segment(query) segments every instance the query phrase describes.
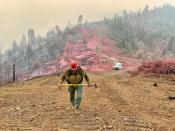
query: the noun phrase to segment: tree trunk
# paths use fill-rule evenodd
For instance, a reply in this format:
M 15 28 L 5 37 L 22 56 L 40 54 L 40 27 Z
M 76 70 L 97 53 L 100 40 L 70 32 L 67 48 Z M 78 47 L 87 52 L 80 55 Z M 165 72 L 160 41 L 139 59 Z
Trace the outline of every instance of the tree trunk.
M 13 64 L 13 81 L 14 83 L 16 79 L 15 74 L 15 64 Z

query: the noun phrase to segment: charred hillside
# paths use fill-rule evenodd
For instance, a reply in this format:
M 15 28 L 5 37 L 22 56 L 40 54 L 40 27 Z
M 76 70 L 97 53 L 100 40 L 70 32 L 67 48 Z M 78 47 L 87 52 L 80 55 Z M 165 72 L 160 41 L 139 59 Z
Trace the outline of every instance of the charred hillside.
M 12 66 L 14 62 L 16 65 L 16 74 L 19 79 L 28 79 L 35 76 L 55 73 L 64 70 L 72 59 L 78 60 L 83 67 L 91 72 L 111 71 L 113 62 L 118 60 L 122 62 L 126 70 L 132 70 L 138 67 L 143 60 L 155 60 L 165 58 L 175 58 L 175 40 L 174 36 L 175 28 L 174 30 L 175 18 L 175 8 L 169 5 L 164 5 L 164 6 L 151 9 L 147 6 L 142 10 L 141 9 L 137 12 L 129 12 L 125 10 L 122 15 L 116 15 L 112 18 L 105 17 L 103 21 L 87 23 L 89 22 L 83 22 L 83 17 L 81 14 L 76 25 L 69 24 L 63 31 L 57 26 L 47 32 L 44 36 L 36 35 L 34 29 L 29 29 L 27 37 L 23 34 L 21 41 L 17 43 L 15 40 L 13 43 L 13 48 L 0 55 L 0 74 L 1 80 L 12 80 Z
M 174 25 L 175 23 L 175 7 L 168 5 L 164 5 L 161 7 L 156 7 L 152 9 L 149 9 L 149 6 L 145 6 L 145 8 L 136 12 L 129 12 L 125 10 L 122 15 L 116 15 L 115 14 L 113 18 L 104 18 L 104 24 L 108 27 L 110 31 L 110 35 L 119 41 L 119 45 L 117 45 L 125 51 L 125 52 L 130 53 L 134 55 L 139 58 L 147 60 L 151 60 L 170 57 L 175 58 L 175 41 L 174 37 L 175 29 Z

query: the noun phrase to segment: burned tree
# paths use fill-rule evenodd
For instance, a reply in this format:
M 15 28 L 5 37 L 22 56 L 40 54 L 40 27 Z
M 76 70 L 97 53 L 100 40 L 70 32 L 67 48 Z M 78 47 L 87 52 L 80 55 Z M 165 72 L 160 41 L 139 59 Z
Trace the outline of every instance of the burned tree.
M 30 68 L 32 64 L 32 60 L 34 57 L 35 53 L 32 49 L 30 45 L 28 45 L 27 48 L 26 53 L 26 57 L 28 66 L 28 70 Z
M 33 29 L 29 29 L 28 32 L 28 44 L 34 44 L 35 42 L 35 38 L 36 40 L 35 34 Z
M 13 82 L 17 81 L 16 80 L 16 73 L 15 64 L 13 62 Z
M 22 38 L 20 42 L 20 46 L 25 47 L 26 45 L 27 44 L 25 35 L 23 34 Z
M 81 25 L 83 20 L 83 15 L 81 15 L 78 17 L 78 21 L 77 25 Z

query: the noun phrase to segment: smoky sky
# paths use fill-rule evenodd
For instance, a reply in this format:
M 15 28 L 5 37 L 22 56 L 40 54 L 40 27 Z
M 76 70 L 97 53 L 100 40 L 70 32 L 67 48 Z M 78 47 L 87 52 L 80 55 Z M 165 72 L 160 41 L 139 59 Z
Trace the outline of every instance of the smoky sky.
M 144 9 L 144 6 L 148 4 L 150 7 L 159 6 L 164 4 L 168 4 L 175 5 L 175 0 L 119 0 L 0 0 L 0 49 L 3 51 L 11 47 L 13 39 L 16 40 L 18 44 L 24 32 L 25 36 L 28 29 L 32 27 L 35 31 L 35 35 L 40 34 L 43 36 L 48 30 L 54 28 L 58 24 L 62 30 L 69 22 L 75 25 L 79 15 L 83 15 L 85 21 L 87 20 L 88 22 L 102 20 L 106 16 L 112 16 L 116 13 L 124 9 L 136 11 L 140 8 Z

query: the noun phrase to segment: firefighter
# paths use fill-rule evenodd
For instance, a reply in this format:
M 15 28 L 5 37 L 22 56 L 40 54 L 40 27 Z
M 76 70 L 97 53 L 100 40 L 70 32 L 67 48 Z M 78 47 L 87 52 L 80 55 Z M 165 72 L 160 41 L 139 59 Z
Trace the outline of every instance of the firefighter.
M 61 89 L 61 85 L 64 81 L 65 80 L 67 81 L 68 85 L 68 90 L 70 94 L 70 101 L 76 112 L 77 110 L 78 112 L 80 105 L 82 99 L 83 87 L 81 84 L 83 81 L 83 77 L 84 77 L 88 84 L 89 86 L 91 82 L 90 82 L 89 78 L 84 70 L 79 66 L 77 62 L 75 62 L 75 61 L 70 63 L 70 68 L 69 68 L 65 71 L 61 77 L 60 81 L 58 83 L 58 88 Z M 75 98 L 75 94 L 76 92 L 76 96 Z

